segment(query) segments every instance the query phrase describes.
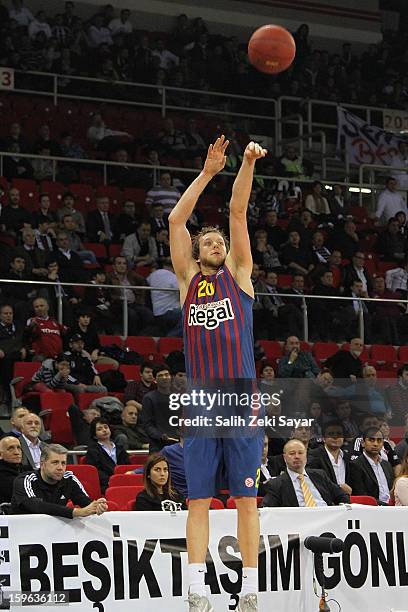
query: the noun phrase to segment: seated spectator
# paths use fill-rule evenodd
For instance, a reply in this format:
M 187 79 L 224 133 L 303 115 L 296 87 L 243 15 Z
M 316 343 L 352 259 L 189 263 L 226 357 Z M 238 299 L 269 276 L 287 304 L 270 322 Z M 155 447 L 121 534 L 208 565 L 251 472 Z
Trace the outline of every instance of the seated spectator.
M 150 266 L 156 262 L 158 256 L 157 251 L 156 242 L 154 238 L 151 234 L 151 225 L 147 222 L 143 221 L 139 224 L 136 232 L 127 236 L 124 241 L 121 254 L 127 259 L 129 267 Z
M 296 308 L 293 304 L 286 304 L 281 296 L 276 295 L 280 291 L 277 287 L 278 279 L 276 272 L 270 271 L 266 273 L 265 281 L 258 281 L 254 286 L 255 291 L 270 294 L 266 296 L 259 297 L 264 310 L 267 310 L 266 316 L 268 335 L 270 339 L 280 338 L 290 331 L 294 332 L 294 335 L 302 333 L 303 325 L 303 316 L 300 310 Z
M 73 137 L 70 132 L 62 132 L 60 136 L 60 144 L 61 156 L 64 157 L 79 159 L 86 159 L 87 155 L 80 144 L 74 142 Z
M 405 311 L 406 305 L 398 302 L 401 296 L 385 288 L 385 281 L 383 277 L 377 276 L 374 280 L 374 285 L 372 297 L 387 300 L 395 300 L 395 303 L 387 301 L 385 302 L 375 302 L 370 304 L 372 311 L 373 320 L 372 324 L 373 328 L 373 342 L 383 344 L 400 345 L 399 329 L 400 319 L 403 311 Z
M 152 205 L 150 218 L 151 232 L 154 237 L 160 231 L 164 229 L 169 230 L 168 215 L 165 215 L 163 206 L 160 202 L 156 202 L 156 203 Z
M 342 219 L 349 215 L 350 211 L 350 203 L 346 200 L 343 186 L 339 184 L 334 184 L 331 192 L 328 198 L 328 202 L 330 210 L 331 215 L 337 219 Z
M 153 270 L 147 278 L 147 282 L 150 287 L 155 288 L 151 293 L 151 298 L 154 316 L 156 321 L 161 328 L 163 336 L 182 336 L 182 321 L 179 297 L 179 286 L 172 264 L 171 259 L 169 256 L 163 263 L 163 268 Z M 159 289 L 168 289 L 173 287 L 174 291 L 159 291 Z
M 102 393 L 106 393 L 107 389 L 102 385 L 98 375 L 94 375 L 91 384 L 87 384 L 77 379 L 71 371 L 71 364 L 74 364 L 74 371 L 84 380 L 90 380 L 86 376 L 87 372 L 81 370 L 78 364 L 86 366 L 94 374 L 93 365 L 89 358 L 76 351 L 74 355 L 71 353 L 62 353 L 54 359 L 48 359 L 44 360 L 39 370 L 32 376 L 33 390 L 42 393 L 52 390 L 54 391 L 63 389 L 72 393 L 76 399 L 78 394 L 83 392 Z M 78 348 L 81 341 L 75 339 L 71 344 L 71 346 Z
M 159 453 L 155 453 L 150 456 L 144 467 L 144 489 L 137 496 L 135 502 L 134 509 L 146 511 L 179 510 L 186 508 L 183 497 L 173 487 L 167 459 Z
M 123 292 L 119 287 L 138 286 L 146 286 L 146 280 L 134 271 L 129 271 L 126 258 L 122 256 L 115 256 L 113 263 L 113 271 L 108 275 L 107 282 L 109 284 L 118 285 L 118 290 L 111 290 L 111 296 L 112 312 L 118 317 L 122 318 L 123 304 Z M 126 288 L 128 308 L 129 330 L 129 335 L 142 335 L 147 333 L 151 328 L 154 319 L 152 311 L 146 305 L 146 292 L 142 290 Z
M 46 251 L 37 247 L 35 230 L 28 228 L 24 228 L 21 230 L 23 245 L 17 249 L 16 253 L 23 255 L 26 261 L 26 267 L 28 275 L 33 275 L 35 281 L 47 276 L 47 272 L 46 261 L 47 255 Z
M 349 495 L 343 491 L 339 485 L 332 482 L 323 471 L 311 469 L 305 470 L 307 458 L 307 452 L 303 443 L 297 440 L 291 440 L 285 444 L 283 455 L 287 470 L 281 475 L 271 480 L 266 486 L 267 491 L 262 503 L 262 507 L 316 507 L 337 505 L 343 503 L 349 503 Z
M 297 272 L 306 275 L 310 272 L 313 267 L 312 259 L 310 254 L 307 249 L 301 246 L 300 241 L 300 234 L 296 231 L 291 231 L 289 234 L 289 239 L 287 244 L 282 249 L 280 256 L 282 263 L 287 266 L 290 272 Z
M 407 206 L 402 194 L 398 190 L 398 185 L 397 180 L 393 177 L 388 177 L 385 182 L 385 189 L 380 193 L 375 214 L 376 219 L 388 224 L 391 218 L 394 218 L 398 212 L 403 211 L 407 215 Z
M 14 479 L 23 471 L 22 462 L 22 453 L 19 439 L 14 436 L 6 436 L 0 439 L 0 504 L 5 503 L 10 503 L 12 497 Z
M 11 304 L 14 311 L 15 319 L 19 322 L 26 320 L 30 311 L 30 307 L 29 300 L 36 296 L 37 292 L 29 283 L 12 283 L 2 284 L 2 300 Z M 14 281 L 31 281 L 33 278 L 32 274 L 26 269 L 26 260 L 23 254 L 16 250 L 12 256 L 10 263 L 9 271 L 4 273 L 5 278 Z
M 51 138 L 51 134 L 50 127 L 46 124 L 42 124 L 39 130 L 39 135 L 34 144 L 34 150 L 38 151 L 42 149 L 46 149 L 49 150 L 49 155 L 54 156 L 60 156 L 60 151 L 59 146 L 57 142 Z
M 321 215 L 330 215 L 330 210 L 329 205 L 327 200 L 323 193 L 323 184 L 319 181 L 314 181 L 312 184 L 312 192 L 306 197 L 305 204 L 305 208 L 310 211 L 316 216 Z
M 273 246 L 267 243 L 267 234 L 266 230 L 260 229 L 255 232 L 253 250 L 252 248 L 253 256 L 253 261 L 256 263 L 266 271 L 277 270 L 281 270 L 281 264 L 278 255 Z
M 263 361 L 260 368 L 259 373 L 259 385 L 262 392 L 268 393 L 271 388 L 275 386 L 276 381 L 274 368 L 271 362 Z
M 312 259 L 314 266 L 324 265 L 328 264 L 330 256 L 330 251 L 325 245 L 325 239 L 323 233 L 319 231 L 315 231 L 312 237 L 311 245 L 311 249 Z
M 303 180 L 309 177 L 313 174 L 313 165 L 310 161 L 301 159 L 298 154 L 294 146 L 287 146 L 283 155 L 279 160 L 284 170 L 283 176 L 287 176 L 299 180 Z
M 363 288 L 363 283 L 358 278 L 351 283 L 350 291 L 345 291 L 345 295 L 356 299 L 346 301 L 348 302 L 344 307 L 344 312 L 347 322 L 345 326 L 345 333 L 343 334 L 345 338 L 355 336 L 359 333 L 359 324 L 360 310 L 362 310 L 364 321 L 364 340 L 366 344 L 371 344 L 371 336 L 372 318 L 368 308 L 363 298 L 368 297 L 367 293 Z
M 318 296 L 322 296 L 322 299 L 313 299 L 309 306 L 311 327 L 315 338 L 318 338 L 322 341 L 338 341 L 344 338 L 345 330 L 350 327 L 350 320 L 354 320 L 354 311 L 348 311 L 344 306 L 344 302 L 340 300 L 329 300 L 323 298 L 330 297 L 340 298 L 340 291 L 333 286 L 333 275 L 332 271 L 325 268 L 321 268 L 317 284 L 313 289 L 312 294 Z
M 91 439 L 90 429 L 90 425 L 94 419 L 101 417 L 100 409 L 96 407 L 89 407 L 83 410 L 81 410 L 77 405 L 73 404 L 68 408 L 68 415 L 70 419 L 73 434 L 77 445 L 80 446 L 88 446 Z
M 47 259 L 47 275 L 45 279 L 49 283 L 39 290 L 39 297 L 45 298 L 49 304 L 50 313 L 55 317 L 58 311 L 58 303 L 61 297 L 63 315 L 63 319 L 70 328 L 73 323 L 73 311 L 72 307 L 78 303 L 78 299 L 72 287 L 68 286 L 63 287 L 61 283 L 70 279 L 60 275 L 58 262 L 56 260 L 56 255 L 52 252 Z
M 291 336 L 287 338 L 285 345 L 285 355 L 279 360 L 278 367 L 278 378 L 314 378 L 319 373 L 319 369 L 310 352 L 301 351 L 299 338 L 295 336 Z
M 344 259 L 352 259 L 354 254 L 360 247 L 360 240 L 356 230 L 356 225 L 353 221 L 349 219 L 343 225 L 335 229 L 330 238 L 329 247 L 331 250 L 336 249 L 340 251 Z
M 97 468 L 102 492 L 104 492 L 108 486 L 110 476 L 113 475 L 115 466 L 121 464 L 129 464 L 129 459 L 125 450 L 120 446 L 115 444 L 111 438 L 111 432 L 109 422 L 104 418 L 95 418 L 90 425 L 90 430 L 91 440 L 88 446 L 86 457 L 86 464 L 93 465 Z
M 44 11 L 40 9 L 36 14 L 35 18 L 31 21 L 28 28 L 28 32 L 31 39 L 35 39 L 38 33 L 39 32 L 43 32 L 47 38 L 50 38 L 52 35 L 51 29 L 49 25 L 46 20 L 46 16 Z
M 408 364 L 405 364 L 399 368 L 397 373 L 398 377 L 398 381 L 387 388 L 387 398 L 392 414 L 392 424 L 395 426 L 403 426 L 404 424 L 407 413 L 408 399 Z
M 16 142 L 8 146 L 7 150 L 9 153 L 13 153 L 16 155 L 4 157 L 3 164 L 3 174 L 10 183 L 14 179 L 33 179 L 33 168 L 29 159 L 18 156 L 21 151 L 20 145 Z
M 123 142 L 129 142 L 133 140 L 133 138 L 129 133 L 111 129 L 107 127 L 100 112 L 96 112 L 93 116 L 91 125 L 87 131 L 87 138 L 89 142 L 94 148 L 102 151 L 111 152 L 118 148 L 118 146 L 123 145 Z
M 42 361 L 46 358 L 53 358 L 62 352 L 62 336 L 67 332 L 67 328 L 63 325 L 59 324 L 55 319 L 49 316 L 49 304 L 47 300 L 43 298 L 37 298 L 33 301 L 33 305 L 35 316 L 27 321 L 26 335 L 31 345 L 31 350 L 33 354 L 33 358 L 38 361 Z
M 36 247 L 48 254 L 55 250 L 55 232 L 50 226 L 49 220 L 44 218 L 39 220 L 38 225 L 38 229 L 34 229 Z
M 162 229 L 156 233 L 155 238 L 158 257 L 157 255 L 157 262 L 161 267 L 170 257 L 169 230 L 165 229 Z
M 40 458 L 42 449 L 44 444 L 40 439 L 40 435 L 42 427 L 42 423 L 41 419 L 38 415 L 29 412 L 21 420 L 21 435 L 19 438 L 22 454 L 22 461 L 23 469 L 37 469 L 40 465 Z
M 76 210 L 74 207 L 75 203 L 75 196 L 70 192 L 65 192 L 62 197 L 61 203 L 61 207 L 56 211 L 57 218 L 59 223 L 61 223 L 65 215 L 70 215 L 75 223 L 76 231 L 82 236 L 80 237 L 84 236 L 86 231 L 84 218 L 81 212 Z
M 13 309 L 9 304 L 4 304 L 0 306 L 0 383 L 3 388 L 3 402 L 9 403 L 10 399 L 9 384 L 13 377 L 14 365 L 16 361 L 24 361 L 28 355 L 24 345 L 23 334 L 24 328 L 20 323 L 14 322 Z
M 336 385 L 347 385 L 355 382 L 357 378 L 362 378 L 362 367 L 363 365 L 360 357 L 364 349 L 364 343 L 359 337 L 351 339 L 348 350 L 340 350 L 326 360 L 325 366 L 330 369 L 336 381 Z
M 188 154 L 193 157 L 202 155 L 206 152 L 207 148 L 206 144 L 202 136 L 197 128 L 197 123 L 194 117 L 190 117 L 187 121 L 187 125 L 184 134 L 185 141 Z
M 333 420 L 327 421 L 323 427 L 323 440 L 324 444 L 310 450 L 308 458 L 308 467 L 324 471 L 330 480 L 340 486 L 343 491 L 349 495 L 353 494 L 350 485 L 350 458 L 348 452 L 342 450 L 344 443 L 344 431 L 342 422 Z
M 138 176 L 137 169 L 128 165 L 131 160 L 129 158 L 129 154 L 127 150 L 123 148 L 116 150 L 112 155 L 112 161 L 122 164 L 119 166 L 108 166 L 108 184 L 116 186 L 122 189 L 136 186 L 138 182 Z
M 278 213 L 274 210 L 267 210 L 264 217 L 264 226 L 263 226 L 267 233 L 267 243 L 270 245 L 278 252 L 280 251 L 283 244 L 287 241 L 288 237 L 286 232 L 279 226 L 278 221 Z
M 160 364 L 154 367 L 153 373 L 155 381 L 157 385 L 157 389 L 145 394 L 142 401 L 142 409 L 140 417 L 141 424 L 149 439 L 149 452 L 159 452 L 165 445 L 175 443 L 179 441 L 179 436 L 176 427 L 172 426 L 170 420 L 170 415 L 177 415 L 176 411 L 171 411 L 169 407 L 169 397 L 171 390 L 171 375 L 169 367 L 163 364 Z
M 334 410 L 335 418 L 342 422 L 344 431 L 345 439 L 348 444 L 352 442 L 359 434 L 359 428 L 356 422 L 352 416 L 353 410 L 349 400 L 341 398 L 338 398 L 335 403 Z M 349 446 L 346 447 L 349 449 Z
M 399 475 L 394 482 L 394 486 L 391 493 L 392 498 L 395 500 L 395 506 L 408 506 L 408 452 L 404 455 L 401 466 L 401 471 Z
M 84 349 L 84 340 L 81 334 L 74 334 L 70 336 L 69 345 L 69 351 L 65 353 L 65 357 L 69 357 L 70 372 L 72 376 L 78 380 L 81 385 L 85 385 L 87 391 L 97 393 L 104 393 L 107 391 L 106 387 L 102 385 L 100 376 L 92 361 L 91 356 Z
M 342 284 L 346 290 L 350 290 L 352 283 L 356 280 L 360 280 L 363 285 L 363 289 L 367 294 L 371 294 L 373 288 L 372 284 L 372 280 L 368 271 L 364 265 L 365 259 L 365 254 L 361 251 L 356 251 L 352 258 L 352 262 L 344 266 Z
M 84 312 L 90 319 L 91 315 L 93 320 L 92 342 L 94 347 L 100 348 L 99 338 L 97 340 L 97 333 L 96 329 L 107 334 L 113 334 L 113 325 L 116 317 L 111 310 L 111 297 L 109 289 L 99 286 L 106 284 L 106 274 L 104 270 L 100 268 L 94 268 L 91 272 L 91 277 L 90 284 L 95 286 L 94 288 L 90 287 L 86 287 L 82 302 Z M 85 349 L 91 354 L 94 349 L 89 350 L 91 338 L 85 338 Z M 88 333 L 85 329 L 89 324 L 82 323 L 84 329 L 82 332 L 77 329 L 78 333 Z
M 173 69 L 179 65 L 179 57 L 167 49 L 166 45 L 164 40 L 160 38 L 156 42 L 156 48 L 152 52 L 152 56 L 158 58 L 159 60 L 158 66 L 165 71 L 169 71 Z M 172 120 L 168 119 L 165 124 L 167 130 L 171 135 L 173 131 L 172 127 L 169 126 L 172 125 Z M 173 144 L 171 141 L 168 143 L 171 148 Z M 174 141 L 175 146 L 177 144 L 177 137 Z M 169 123 L 171 120 L 171 124 Z
M 124 399 L 125 407 L 130 406 L 135 406 L 139 413 L 142 409 L 142 405 L 143 397 L 150 391 L 154 390 L 157 387 L 154 380 L 152 363 L 149 361 L 144 361 L 140 367 L 140 381 L 129 381 L 124 391 Z
M 102 43 L 111 46 L 113 45 L 112 33 L 108 27 L 104 25 L 104 21 L 101 15 L 97 14 L 94 17 L 90 26 L 88 30 L 88 35 L 89 45 L 91 48 L 98 49 Z
M 56 243 L 55 260 L 57 261 L 63 281 L 74 283 L 77 282 L 87 282 L 87 277 L 86 272 L 82 264 L 82 260 L 78 252 L 71 250 L 70 245 L 71 240 L 72 240 L 66 231 L 58 231 L 56 239 Z M 88 258 L 89 251 L 81 251 L 83 257 Z
M 68 251 L 77 254 L 82 262 L 92 264 L 94 265 L 98 263 L 94 252 L 85 248 L 79 234 L 76 230 L 76 225 L 72 215 L 64 215 L 62 222 L 62 232 L 58 232 L 57 236 L 65 233 L 68 237 Z
M 136 216 L 136 207 L 135 203 L 131 200 L 126 200 L 123 205 L 122 211 L 117 217 L 114 224 L 114 230 L 113 230 L 115 241 L 121 243 L 129 235 L 135 233 L 139 224 L 139 221 Z
M 397 220 L 392 216 L 388 221 L 386 230 L 379 235 L 375 250 L 382 256 L 385 261 L 392 261 L 398 263 L 404 262 L 407 256 L 407 240 L 399 231 L 399 226 Z
M 303 247 L 308 248 L 310 245 L 314 231 L 315 231 L 316 224 L 313 219 L 312 214 L 309 210 L 306 209 L 301 212 L 299 216 L 295 215 L 292 217 L 287 228 L 287 232 L 290 233 L 294 231 L 298 233 L 300 237 L 300 242 Z
M 180 192 L 176 187 L 172 186 L 172 178 L 169 172 L 165 172 L 160 175 L 160 180 L 159 185 L 152 187 L 147 193 L 145 203 L 151 210 L 156 203 L 160 203 L 163 207 L 165 213 L 170 213 L 181 196 Z
M 114 216 L 109 211 L 110 204 L 109 197 L 101 195 L 96 197 L 96 205 L 97 209 L 89 212 L 86 221 L 86 231 L 87 237 L 90 242 L 100 243 L 109 243 L 113 238 Z
M 398 292 L 401 298 L 406 299 L 408 294 L 408 260 L 406 257 L 401 263 L 399 267 L 388 270 L 385 275 L 386 285 L 387 289 L 394 292 Z
M 58 444 L 51 444 L 42 448 L 40 469 L 28 472 L 17 477 L 14 483 L 12 499 L 12 514 L 45 514 L 67 518 L 80 518 L 93 515 L 101 515 L 108 509 L 105 499 L 92 500 L 87 494 L 82 484 L 72 472 L 66 470 L 68 450 Z M 67 507 L 68 500 L 81 508 Z
M 11 430 L 5 435 L 13 436 L 19 438 L 22 434 L 21 428 L 23 419 L 29 412 L 28 408 L 21 406 L 17 406 L 12 409 L 10 420 Z
M 397 453 L 386 440 L 384 440 L 382 450 L 380 451 L 380 455 L 383 460 L 389 462 L 392 467 L 394 472 L 394 476 L 398 476 L 401 468 L 401 461 Z M 367 429 L 372 428 L 381 429 L 383 417 L 365 411 L 361 416 L 359 424 L 359 428 L 360 432 L 364 432 Z M 351 441 L 349 445 L 351 460 L 353 461 L 363 453 L 363 437 L 360 435 Z
M 384 437 L 382 431 L 374 427 L 370 427 L 363 434 L 363 454 L 351 463 L 351 486 L 353 491 L 353 495 L 366 495 L 374 497 L 377 501 L 379 505 L 388 505 L 394 481 L 394 472 L 389 462 L 381 459 L 381 452 L 384 442 Z
M 21 123 L 16 122 L 10 123 L 9 131 L 8 135 L 3 142 L 5 150 L 11 150 L 12 145 L 17 144 L 19 147 L 19 152 L 27 153 L 29 149 L 29 144 L 27 140 L 22 133 Z
M 33 214 L 34 227 L 39 228 L 41 223 L 47 222 L 50 229 L 54 231 L 56 227 L 57 223 L 57 217 L 55 213 L 50 210 L 51 205 L 51 201 L 50 197 L 48 193 L 41 193 L 39 196 L 39 209 Z M 55 233 L 53 237 L 55 239 Z
M 131 34 L 133 31 L 133 27 L 132 23 L 130 19 L 131 13 L 129 9 L 124 9 L 120 11 L 120 17 L 113 19 L 109 22 L 109 29 L 111 30 L 113 38 L 117 34 L 121 33 L 122 34 Z
M 47 159 L 51 156 L 51 151 L 49 147 L 45 146 L 42 146 L 35 149 L 35 154 L 43 157 L 33 159 L 31 163 L 33 170 L 33 178 L 37 181 L 52 181 L 53 177 L 53 163 L 51 159 Z
M 3 206 L 1 210 L 0 221 L 0 230 L 5 231 L 14 236 L 18 235 L 23 227 L 32 227 L 33 223 L 32 215 L 26 209 L 21 206 L 20 193 L 18 189 L 12 186 L 8 193 L 8 202 L 7 206 Z
M 148 439 L 142 428 L 138 424 L 138 411 L 135 405 L 128 404 L 122 409 L 121 419 L 121 423 L 115 426 L 114 431 L 114 437 L 115 443 L 120 445 L 126 450 L 133 450 L 148 449 Z

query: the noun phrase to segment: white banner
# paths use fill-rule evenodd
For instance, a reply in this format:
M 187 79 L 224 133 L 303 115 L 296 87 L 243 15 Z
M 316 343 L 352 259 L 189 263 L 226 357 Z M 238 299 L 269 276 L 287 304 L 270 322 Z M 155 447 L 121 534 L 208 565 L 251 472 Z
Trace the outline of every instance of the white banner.
M 388 109 L 383 110 L 383 125 L 384 129 L 392 132 L 401 133 L 408 133 L 408 112 L 402 110 Z
M 347 152 L 350 163 L 359 164 L 391 165 L 393 157 L 399 153 L 398 148 L 398 143 L 401 139 L 394 134 L 381 128 L 368 124 L 365 120 L 360 118 L 341 107 L 338 107 L 338 140 L 337 147 L 339 150 Z
M 68 608 L 84 612 L 149 612 L 154 609 L 166 612 L 185 612 L 188 582 L 185 530 L 186 513 L 111 512 L 99 517 L 69 520 L 40 516 L 8 516 L 11 569 L 11 588 L 12 592 L 69 591 L 70 601 Z M 375 612 L 408 611 L 408 539 L 407 526 L 408 508 L 344 506 L 331 508 L 261 509 L 261 550 L 259 558 L 259 612 L 276 611 L 312 612 L 319 609 L 319 600 L 313 592 L 313 555 L 303 547 L 303 540 L 308 535 L 334 535 L 346 541 L 343 554 L 325 555 L 326 588 L 331 599 L 337 600 L 343 612 L 360 612 L 365 609 Z M 241 580 L 241 564 L 236 537 L 236 510 L 215 510 L 210 512 L 211 538 L 207 559 L 206 581 L 215 610 L 235 610 Z M 44 607 L 31 603 L 27 606 L 13 605 L 10 610 L 36 612 Z M 47 605 L 46 610 L 54 612 L 65 609 L 62 605 Z M 330 609 L 337 611 L 336 604 L 330 603 Z

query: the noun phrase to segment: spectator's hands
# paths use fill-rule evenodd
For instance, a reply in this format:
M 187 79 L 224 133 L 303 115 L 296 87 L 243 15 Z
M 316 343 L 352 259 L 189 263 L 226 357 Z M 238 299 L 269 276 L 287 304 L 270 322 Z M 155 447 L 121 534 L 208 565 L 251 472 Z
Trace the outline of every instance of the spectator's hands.
M 349 378 L 350 378 L 352 382 L 357 382 L 357 377 L 355 375 L 351 374 L 350 373 Z
M 20 351 L 21 359 L 24 360 L 26 359 L 27 355 L 27 350 L 23 347 Z
M 99 375 L 96 375 L 93 380 L 93 384 L 96 385 L 101 386 L 102 384 L 101 380 Z
M 105 233 L 101 231 L 99 235 L 99 242 L 103 242 L 107 240 L 107 237 Z
M 203 173 L 213 177 L 224 168 L 226 161 L 226 157 L 225 152 L 228 146 L 229 142 L 228 140 L 225 140 L 225 136 L 223 135 L 216 139 L 215 144 L 210 144 L 208 150 L 206 159 L 204 164 Z
M 100 515 L 104 513 L 108 508 L 107 503 L 105 498 L 99 498 L 98 500 L 94 500 L 87 506 L 83 508 L 74 508 L 73 513 L 73 517 L 76 518 L 78 517 L 81 518 L 93 515 L 95 514 Z
M 289 357 L 289 363 L 293 363 L 297 359 L 298 355 L 298 351 L 297 349 L 293 349 L 290 354 Z
M 265 157 L 267 153 L 267 150 L 263 148 L 257 143 L 251 141 L 247 146 L 244 152 L 244 159 L 250 163 L 254 163 L 258 159 Z
M 343 491 L 349 495 L 353 494 L 352 493 L 352 489 L 348 484 L 344 483 L 345 484 L 341 484 L 340 486 Z

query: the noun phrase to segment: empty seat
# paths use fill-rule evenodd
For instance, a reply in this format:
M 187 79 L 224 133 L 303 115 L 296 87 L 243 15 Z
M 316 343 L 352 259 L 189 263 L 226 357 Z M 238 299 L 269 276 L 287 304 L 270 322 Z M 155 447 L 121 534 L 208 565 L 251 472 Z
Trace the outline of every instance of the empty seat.
M 127 365 L 121 364 L 119 367 L 119 371 L 122 372 L 124 376 L 127 381 L 139 381 L 140 379 L 140 366 L 138 365 Z
M 130 464 L 143 465 L 145 464 L 149 457 L 149 453 L 147 452 L 145 453 L 134 453 L 129 456 L 129 458 Z
M 128 348 L 137 352 L 143 354 L 155 353 L 157 351 L 156 342 L 153 337 L 147 336 L 130 336 L 126 339 L 125 344 Z
M 139 474 L 116 473 L 111 476 L 109 480 L 109 487 L 122 486 L 126 486 L 143 485 L 143 473 Z
M 350 503 L 353 503 L 365 505 L 378 506 L 378 502 L 377 501 L 374 497 L 361 495 L 362 496 L 355 496 L 351 495 L 350 498 Z
M 19 397 L 22 395 L 23 389 L 26 384 L 31 381 L 32 377 L 36 371 L 40 368 L 41 364 L 40 362 L 15 362 L 14 366 L 13 375 L 14 378 L 21 377 L 24 379 L 14 385 L 14 388 L 16 396 Z
M 392 364 L 398 361 L 397 350 L 391 345 L 372 344 L 371 349 L 371 360 L 375 362 L 380 365 L 383 364 Z
M 40 402 L 42 410 L 50 410 L 51 412 L 44 417 L 44 425 L 47 430 L 51 431 L 52 442 L 64 445 L 73 445 L 75 441 L 72 430 L 71 423 L 68 413 L 69 407 L 74 403 L 74 399 L 71 393 L 50 391 L 40 394 Z
M 339 349 L 338 345 L 334 342 L 315 342 L 313 346 L 312 352 L 315 358 L 322 363 L 327 360 L 330 356 L 334 355 Z
M 179 337 L 163 337 L 159 338 L 158 345 L 158 351 L 163 354 L 166 355 L 173 351 L 183 351 L 183 339 Z
M 81 410 L 88 408 L 91 403 L 96 399 L 97 399 L 101 397 L 106 397 L 107 393 L 93 393 L 83 392 L 85 393 L 80 393 L 78 397 L 78 405 Z
M 66 187 L 63 183 L 55 181 L 42 181 L 40 187 L 41 193 L 48 193 L 50 197 L 51 201 L 51 207 L 56 208 L 58 203 L 61 201 L 63 193 L 66 191 Z
M 107 250 L 105 245 L 100 243 L 84 243 L 84 248 L 93 252 L 97 258 L 106 259 L 108 255 Z
M 132 486 L 122 486 L 108 487 L 105 492 L 105 497 L 108 501 L 112 501 L 118 504 L 119 510 L 127 511 L 127 506 L 128 502 L 133 502 L 136 498 L 137 493 L 143 490 L 143 485 L 139 486 L 136 485 Z
M 96 467 L 92 465 L 82 464 L 76 465 L 67 465 L 66 467 L 67 471 L 72 471 L 73 473 L 78 479 L 81 482 L 89 497 L 93 499 L 98 499 L 102 496 L 101 493 L 99 477 L 98 471 Z
M 264 350 L 265 354 L 268 359 L 272 360 L 280 358 L 283 354 L 281 344 L 277 341 L 263 340 L 258 341 L 260 345 Z
M 122 338 L 118 335 L 100 335 L 99 338 L 101 345 L 102 346 L 106 346 L 114 344 L 116 344 L 120 346 L 122 345 Z

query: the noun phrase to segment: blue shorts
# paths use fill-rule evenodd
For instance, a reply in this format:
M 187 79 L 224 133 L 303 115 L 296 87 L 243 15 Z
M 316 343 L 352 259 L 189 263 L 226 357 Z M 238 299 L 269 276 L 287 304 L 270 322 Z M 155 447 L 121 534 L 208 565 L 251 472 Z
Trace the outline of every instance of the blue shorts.
M 214 438 L 193 437 L 185 438 L 183 449 L 185 470 L 189 499 L 197 499 L 214 497 L 220 489 L 228 488 L 231 496 L 257 497 L 263 444 L 264 440 L 264 430 L 260 429 L 259 434 L 251 437 Z

